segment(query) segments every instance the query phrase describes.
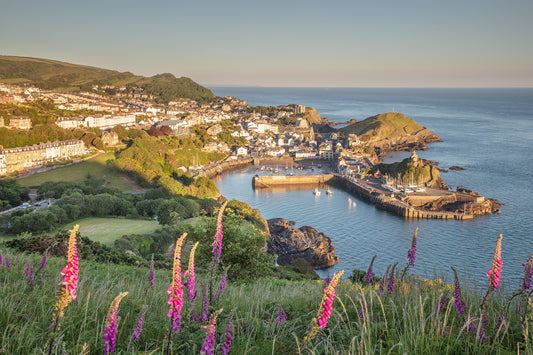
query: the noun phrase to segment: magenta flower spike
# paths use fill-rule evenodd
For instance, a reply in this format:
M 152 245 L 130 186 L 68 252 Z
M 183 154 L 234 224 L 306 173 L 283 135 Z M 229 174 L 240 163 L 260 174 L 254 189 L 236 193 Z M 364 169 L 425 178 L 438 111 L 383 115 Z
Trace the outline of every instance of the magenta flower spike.
M 414 267 L 415 263 L 416 254 L 417 248 L 416 249 L 417 238 L 417 234 L 418 228 L 416 228 L 413 237 L 411 247 L 408 251 L 408 257 L 409 265 Z
M 203 345 L 202 345 L 200 354 L 211 355 L 213 354 L 213 352 L 215 341 L 215 336 L 214 338 L 216 327 L 216 320 L 218 316 L 222 311 L 224 309 L 219 309 L 219 310 L 212 314 L 209 320 L 209 323 L 207 327 L 206 339 Z M 201 326 L 204 327 L 205 329 L 205 326 Z
M 0 254 L 0 265 L 4 264 L 3 263 L 3 258 L 1 252 Z
M 5 268 L 8 269 L 11 267 L 11 264 L 8 256 L 6 254 L 5 258 L 4 263 L 5 261 Z
M 220 258 L 222 247 L 222 240 L 223 236 L 222 229 L 222 220 L 224 211 L 228 201 L 225 201 L 219 210 L 217 220 L 217 224 L 216 231 L 212 245 L 213 249 L 212 248 L 212 253 L 216 253 L 217 259 L 217 263 L 220 263 Z
M 195 252 L 199 244 L 197 241 L 191 250 L 190 254 L 187 274 L 188 276 L 187 286 L 188 292 L 188 298 L 192 300 L 196 299 L 195 284 L 195 266 L 194 264 Z
M 502 265 L 501 254 L 501 250 L 502 234 L 500 234 L 497 240 L 495 252 L 491 269 L 488 271 L 487 275 L 489 278 L 489 289 L 491 290 L 499 288 L 499 283 L 501 275 Z
M 123 292 L 118 295 L 112 302 L 107 315 L 106 321 L 106 325 L 104 329 L 104 355 L 113 353 L 115 349 L 116 341 L 117 328 L 116 319 L 119 305 L 121 301 L 129 292 Z
M 168 303 L 170 307 L 168 315 L 172 320 L 172 326 L 175 332 L 178 332 L 181 325 L 181 312 L 183 305 L 183 295 L 181 265 L 181 251 L 183 243 L 187 233 L 185 233 L 177 240 L 174 255 L 173 274 L 172 281 L 168 289 L 169 298 Z
M 321 315 L 318 319 L 318 323 L 320 328 L 325 328 L 328 320 L 331 314 L 332 306 L 335 293 L 335 288 L 339 280 L 343 273 L 342 271 L 334 275 L 329 285 L 324 289 L 323 304 Z

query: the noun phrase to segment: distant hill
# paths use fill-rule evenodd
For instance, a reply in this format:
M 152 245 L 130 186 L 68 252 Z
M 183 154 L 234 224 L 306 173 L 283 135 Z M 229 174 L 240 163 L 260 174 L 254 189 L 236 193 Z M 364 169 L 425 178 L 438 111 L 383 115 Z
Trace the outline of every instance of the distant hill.
M 417 123 L 412 119 L 407 117 L 402 113 L 390 112 L 370 117 L 340 129 L 338 130 L 345 135 L 356 134 L 364 145 L 374 148 L 378 154 L 382 155 L 389 151 L 410 150 L 423 150 L 427 149 L 425 144 L 433 142 L 441 141 L 440 137 L 430 131 Z
M 0 81 L 13 84 L 29 83 L 48 90 L 76 91 L 91 91 L 93 85 L 103 85 L 125 86 L 129 88 L 139 87 L 144 89 L 143 93 L 154 95 L 158 103 L 165 103 L 182 98 L 187 98 L 201 101 L 216 97 L 210 90 L 185 77 L 177 78 L 173 75 L 168 73 L 147 77 L 135 75 L 129 72 L 123 72 L 44 59 L 8 56 L 0 56 Z

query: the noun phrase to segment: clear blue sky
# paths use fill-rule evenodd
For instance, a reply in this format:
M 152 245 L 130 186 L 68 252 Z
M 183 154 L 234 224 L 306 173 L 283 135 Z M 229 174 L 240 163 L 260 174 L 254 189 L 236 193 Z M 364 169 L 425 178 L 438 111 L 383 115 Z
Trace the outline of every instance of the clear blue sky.
M 341 0 L 271 0 L 267 1 L 201 0 L 192 1 L 172 0 L 139 1 L 135 0 L 3 0 L 0 12 L 0 54 L 46 58 L 147 75 L 169 72 L 177 76 L 187 76 L 204 85 L 322 86 L 385 87 L 464 87 L 533 86 L 533 1 L 529 0 L 444 0 L 379 0 L 375 1 Z

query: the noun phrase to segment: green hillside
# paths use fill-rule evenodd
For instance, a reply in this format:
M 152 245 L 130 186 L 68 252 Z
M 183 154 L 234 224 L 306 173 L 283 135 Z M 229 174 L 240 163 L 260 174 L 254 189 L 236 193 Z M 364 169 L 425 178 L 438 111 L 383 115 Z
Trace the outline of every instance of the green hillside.
M 0 56 L 0 81 L 13 84 L 29 83 L 44 89 L 71 91 L 90 91 L 94 85 L 104 85 L 125 86 L 129 88 L 138 87 L 144 89 L 144 93 L 156 96 L 156 101 L 162 103 L 182 98 L 188 98 L 202 101 L 214 97 L 213 93 L 208 89 L 185 77 L 177 78 L 173 75 L 168 73 L 147 77 L 135 75 L 129 72 L 123 72 L 44 59 L 8 56 Z
M 410 135 L 426 128 L 416 123 L 413 119 L 407 117 L 402 113 L 390 112 L 366 118 L 365 120 L 355 123 L 340 129 L 341 132 L 347 135 L 350 134 L 355 134 L 359 136 L 363 139 L 366 137 L 377 137 L 375 136 L 387 137 L 406 134 Z

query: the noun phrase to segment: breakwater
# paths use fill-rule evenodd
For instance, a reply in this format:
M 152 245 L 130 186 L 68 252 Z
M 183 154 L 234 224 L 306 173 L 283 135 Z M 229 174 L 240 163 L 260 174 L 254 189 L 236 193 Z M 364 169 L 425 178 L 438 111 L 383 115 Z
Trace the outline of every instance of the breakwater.
M 257 175 L 252 178 L 252 183 L 254 187 L 259 188 L 266 188 L 274 186 L 287 185 L 313 184 L 315 185 L 320 184 L 324 184 L 334 179 L 334 174 L 328 174 L 326 175 L 293 175 L 295 176 L 287 175 L 267 175 L 261 176 Z
M 419 210 L 407 203 L 382 192 L 381 190 L 377 190 L 363 181 L 356 179 L 349 179 L 336 173 L 331 181 L 358 195 L 367 199 L 378 208 L 388 211 L 407 218 L 422 219 L 442 219 L 469 220 L 473 218 L 473 214 L 466 214 L 443 211 L 435 212 Z

